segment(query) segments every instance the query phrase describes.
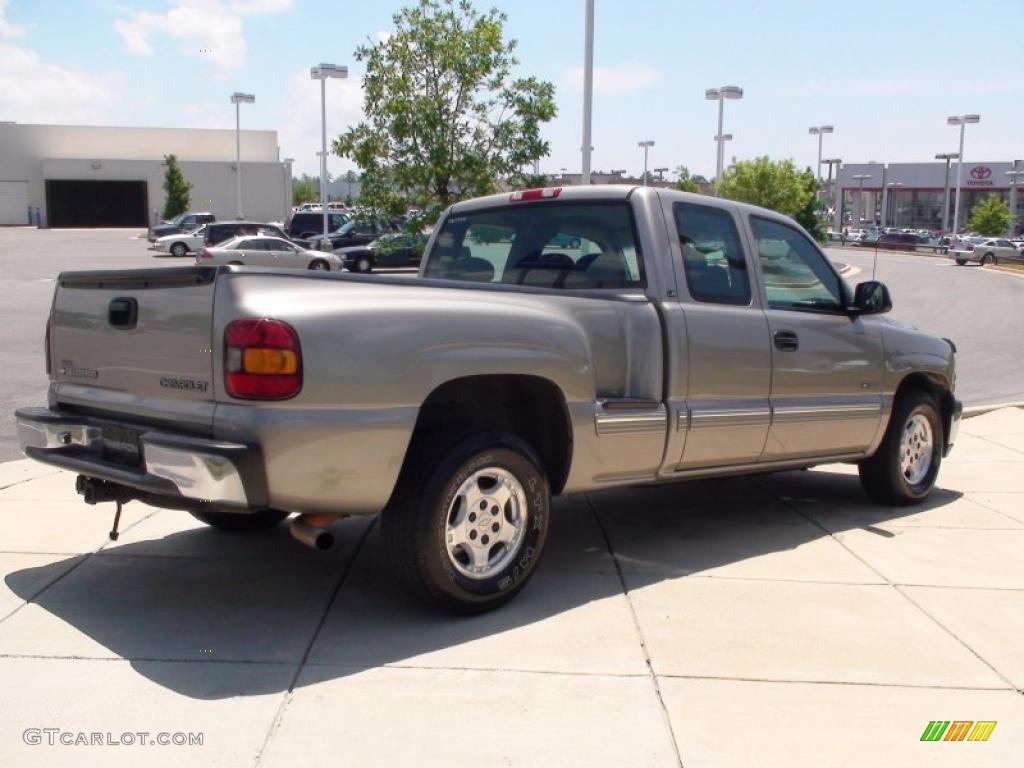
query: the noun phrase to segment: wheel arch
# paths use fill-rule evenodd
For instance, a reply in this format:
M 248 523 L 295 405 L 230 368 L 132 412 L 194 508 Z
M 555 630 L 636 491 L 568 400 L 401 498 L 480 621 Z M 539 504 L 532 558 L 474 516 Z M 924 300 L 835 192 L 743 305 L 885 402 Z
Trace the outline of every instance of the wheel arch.
M 465 376 L 448 380 L 433 389 L 420 406 L 412 437 L 403 462 L 403 471 L 416 443 L 444 435 L 444 440 L 453 442 L 476 432 L 495 429 L 511 431 L 527 442 L 537 454 L 544 466 L 553 496 L 561 491 L 568 477 L 572 456 L 572 425 L 564 393 L 555 382 L 540 376 L 521 374 L 486 374 Z
M 936 372 L 929 372 L 915 371 L 902 378 L 894 393 L 893 398 L 893 403 L 910 391 L 922 391 L 934 398 L 939 407 L 944 433 L 943 437 L 944 443 L 948 441 L 955 404 L 955 400 L 950 383 L 946 377 Z

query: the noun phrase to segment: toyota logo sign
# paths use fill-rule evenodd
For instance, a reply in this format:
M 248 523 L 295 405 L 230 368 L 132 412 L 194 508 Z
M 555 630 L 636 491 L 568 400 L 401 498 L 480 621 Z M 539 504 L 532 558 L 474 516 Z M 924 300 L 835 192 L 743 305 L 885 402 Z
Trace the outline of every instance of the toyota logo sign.
M 979 180 L 984 180 L 989 178 L 992 174 L 991 168 L 984 166 L 976 166 L 971 171 L 972 178 Z

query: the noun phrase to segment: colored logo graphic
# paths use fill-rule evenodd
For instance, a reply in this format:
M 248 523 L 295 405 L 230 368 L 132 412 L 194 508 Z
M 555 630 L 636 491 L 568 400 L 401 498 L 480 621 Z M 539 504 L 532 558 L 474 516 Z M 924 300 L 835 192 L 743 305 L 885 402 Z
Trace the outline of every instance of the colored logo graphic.
M 995 728 L 997 721 L 930 721 L 919 741 L 987 741 Z
M 971 169 L 971 176 L 977 180 L 984 180 L 989 178 L 993 174 L 990 168 L 983 166 L 977 166 Z

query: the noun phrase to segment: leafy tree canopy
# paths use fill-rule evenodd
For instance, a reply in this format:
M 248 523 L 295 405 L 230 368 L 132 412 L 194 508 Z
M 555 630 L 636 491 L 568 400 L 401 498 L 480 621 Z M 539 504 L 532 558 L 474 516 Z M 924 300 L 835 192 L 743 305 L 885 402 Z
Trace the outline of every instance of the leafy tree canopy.
M 540 126 L 555 117 L 554 85 L 535 78 L 513 78 L 515 40 L 505 41 L 502 30 L 507 17 L 495 9 L 481 14 L 469 0 L 422 0 L 394 14 L 394 33 L 387 39 L 357 48 L 355 58 L 366 65 L 363 84 L 365 121 L 348 130 L 333 143 L 334 153 L 352 159 L 362 171 L 361 202 L 383 214 L 397 215 L 411 204 L 422 210 L 424 220 L 434 220 L 443 208 L 458 200 L 494 192 L 499 178 L 518 184 L 524 180 L 522 169 L 548 152 L 548 144 L 540 138 Z
M 724 198 L 745 202 L 773 210 L 793 218 L 819 240 L 824 239 L 824 229 L 822 221 L 822 209 L 816 198 L 819 184 L 810 168 L 799 172 L 791 159 L 772 161 L 769 157 L 763 156 L 750 160 L 733 162 L 723 173 L 717 185 L 718 194 Z
M 702 190 L 699 185 L 692 176 L 687 166 L 679 165 L 676 170 L 677 180 L 674 185 L 675 189 L 682 191 L 698 193 Z
M 996 195 L 989 195 L 972 209 L 967 228 L 982 235 L 991 236 L 998 236 L 1003 235 L 1010 229 L 1012 218 L 1008 206 Z
M 163 186 L 165 193 L 165 203 L 162 216 L 165 220 L 171 219 L 187 211 L 190 205 L 190 192 L 193 185 L 185 180 L 175 155 L 164 155 L 164 164 L 166 168 Z

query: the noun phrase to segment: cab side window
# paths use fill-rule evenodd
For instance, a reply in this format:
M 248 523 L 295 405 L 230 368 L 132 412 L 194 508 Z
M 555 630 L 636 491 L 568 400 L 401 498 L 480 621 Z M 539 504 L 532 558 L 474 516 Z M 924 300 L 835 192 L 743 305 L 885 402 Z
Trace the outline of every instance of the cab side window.
M 795 228 L 774 220 L 751 216 L 750 222 L 758 253 L 768 306 L 775 309 L 834 312 L 841 310 L 844 305 L 844 291 L 839 277 L 818 248 L 803 234 Z
M 676 202 L 673 209 L 679 239 L 686 282 L 692 298 L 700 302 L 735 305 L 749 305 L 751 300 L 750 282 L 745 257 L 734 220 L 729 212 L 715 207 L 681 202 Z

